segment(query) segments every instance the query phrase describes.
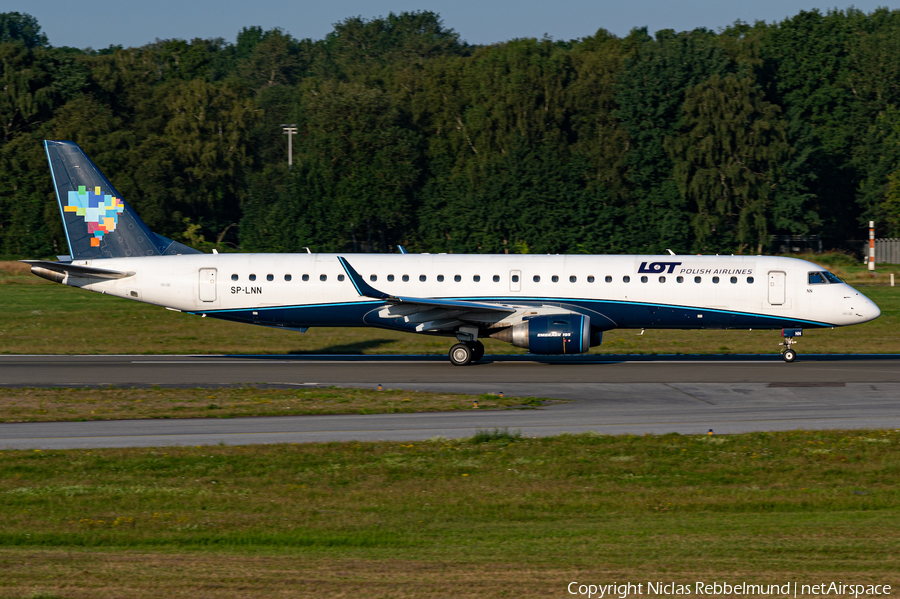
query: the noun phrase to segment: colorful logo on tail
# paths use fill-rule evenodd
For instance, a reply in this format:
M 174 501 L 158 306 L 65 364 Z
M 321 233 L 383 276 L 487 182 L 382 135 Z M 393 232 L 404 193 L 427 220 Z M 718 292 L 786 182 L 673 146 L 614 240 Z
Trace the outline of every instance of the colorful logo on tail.
M 99 247 L 104 234 L 110 233 L 116 229 L 119 214 L 123 214 L 124 206 L 122 200 L 111 195 L 102 193 L 100 187 L 96 187 L 92 190 L 87 190 L 86 186 L 79 186 L 77 191 L 68 191 L 68 205 L 64 208 L 64 212 L 74 212 L 78 215 L 83 217 L 88 227 L 88 232 L 92 237 L 89 244 L 93 247 Z

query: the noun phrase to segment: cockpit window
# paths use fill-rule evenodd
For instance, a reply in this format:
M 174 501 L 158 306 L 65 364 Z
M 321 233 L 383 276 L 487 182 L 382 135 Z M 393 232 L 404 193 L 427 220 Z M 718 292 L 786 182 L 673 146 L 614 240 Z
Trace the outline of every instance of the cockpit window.
M 808 272 L 808 281 L 809 285 L 827 284 L 827 280 L 824 278 L 823 273 L 819 272 Z
M 823 271 L 819 272 L 808 272 L 808 281 L 809 285 L 842 283 L 842 282 L 838 277 L 827 271 Z

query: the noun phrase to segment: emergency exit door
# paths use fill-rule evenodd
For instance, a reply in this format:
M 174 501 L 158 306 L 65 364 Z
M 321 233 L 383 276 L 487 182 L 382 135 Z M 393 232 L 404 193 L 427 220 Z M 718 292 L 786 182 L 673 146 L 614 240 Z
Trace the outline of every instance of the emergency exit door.
M 510 271 L 509 288 L 511 292 L 521 292 L 521 271 L 517 270 Z
M 211 302 L 216 301 L 216 287 L 217 269 L 211 268 L 200 269 L 199 274 L 199 300 L 206 302 Z
M 768 300 L 771 305 L 783 305 L 785 302 L 785 273 L 781 271 L 770 271 L 768 274 Z

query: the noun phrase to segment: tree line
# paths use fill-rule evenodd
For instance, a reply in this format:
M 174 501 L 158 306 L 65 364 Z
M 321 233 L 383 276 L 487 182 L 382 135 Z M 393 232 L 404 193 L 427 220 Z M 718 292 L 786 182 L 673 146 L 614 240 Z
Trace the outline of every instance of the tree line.
M 518 39 L 486 46 L 468 45 L 433 12 L 408 12 L 375 19 L 346 18 L 322 40 L 296 39 L 281 29 L 243 28 L 233 44 L 222 39 L 162 40 L 137 48 L 54 48 L 31 15 L 0 12 L 0 254 L 35 257 L 67 252 L 41 139 L 69 139 L 79 143 L 154 231 L 196 247 L 278 252 L 315 251 L 390 252 L 400 243 L 412 251 L 504 253 L 647 253 L 651 252 L 758 253 L 769 250 L 771 235 L 819 235 L 830 248 L 860 237 L 869 220 L 877 220 L 879 233 L 900 237 L 900 10 L 804 12 L 778 23 L 735 24 L 718 32 L 635 29 L 622 38 L 604 31 L 578 40 Z M 291 169 L 281 124 L 296 124 Z

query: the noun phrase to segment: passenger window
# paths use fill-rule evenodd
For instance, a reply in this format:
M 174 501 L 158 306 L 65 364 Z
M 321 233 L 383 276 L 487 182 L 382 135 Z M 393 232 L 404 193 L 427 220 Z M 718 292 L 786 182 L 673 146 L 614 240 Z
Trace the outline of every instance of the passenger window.
M 409 280 L 409 275 L 405 275 L 407 274 L 403 275 L 402 276 L 402 281 L 404 282 L 408 282 Z
M 533 278 L 533 281 L 536 283 L 540 282 L 540 277 L 539 275 L 535 275 Z
M 327 275 L 323 274 L 321 274 L 319 278 L 321 282 L 322 281 L 326 281 L 327 279 Z
M 494 275 L 492 278 L 493 282 L 499 282 L 500 280 L 500 279 L 499 275 Z
M 684 277 L 682 276 L 678 276 L 676 280 L 678 284 L 679 283 L 683 283 L 684 281 Z
M 393 274 L 389 274 L 387 277 L 388 282 L 393 282 L 395 278 Z
M 248 278 L 249 278 L 250 281 L 255 281 L 256 279 L 256 275 L 254 274 L 250 274 Z
M 438 275 L 437 277 L 437 281 L 439 282 L 443 282 L 444 280 L 444 276 L 442 275 Z
M 732 284 L 736 284 L 738 281 L 737 277 L 732 276 L 730 279 L 730 281 Z
M 337 277 L 338 281 L 344 281 L 345 276 L 343 274 L 339 274 Z
M 559 277 L 555 275 L 553 275 L 551 279 L 553 283 L 554 282 L 555 283 L 559 281 Z
M 825 279 L 820 272 L 808 272 L 808 281 L 809 285 L 827 284 Z
M 647 283 L 648 281 L 648 277 L 646 276 L 642 276 L 641 278 L 641 282 L 643 283 Z
M 666 281 L 666 277 L 664 276 L 660 276 L 659 278 L 659 282 L 661 283 L 665 283 Z
M 720 279 L 719 278 L 718 276 L 714 276 L 712 280 L 712 281 L 714 284 L 718 284 Z
M 610 283 L 611 283 L 613 279 L 612 276 L 606 276 L 605 278 L 605 282 Z
M 623 282 L 625 283 L 629 283 L 630 281 L 630 276 L 624 276 L 623 278 Z
M 232 274 L 231 276 L 231 280 L 234 281 L 235 281 L 239 280 L 239 276 L 236 274 Z
M 285 274 L 284 276 L 284 280 L 288 282 L 290 282 L 292 279 L 292 275 L 288 274 Z
M 512 282 L 514 283 L 518 283 L 519 281 L 519 275 L 512 275 Z
M 309 281 L 309 275 L 307 274 L 305 274 L 301 276 L 302 280 L 303 281 Z
M 454 277 L 454 281 L 456 282 L 460 282 L 461 280 L 461 275 L 455 275 Z
M 419 281 L 421 282 L 425 282 L 426 280 L 426 275 L 420 275 L 419 277 Z
M 377 281 L 377 275 L 373 274 L 371 275 L 370 276 L 370 281 L 374 282 Z
M 272 281 L 274 280 L 274 276 L 273 274 L 269 274 L 266 276 L 266 280 L 268 281 Z
M 571 276 L 570 275 L 569 280 L 571 283 L 575 283 L 577 281 L 577 277 L 575 276 Z
M 697 283 L 701 283 L 702 279 L 700 276 L 695 276 L 694 278 L 694 282 Z
M 750 276 L 751 277 L 747 277 L 747 283 L 749 284 L 753 284 L 754 282 L 754 277 Z
M 594 276 L 588 276 L 587 278 L 587 282 L 589 283 L 593 283 L 595 280 Z
M 476 282 L 480 282 L 480 275 L 474 275 L 473 277 L 473 281 Z

